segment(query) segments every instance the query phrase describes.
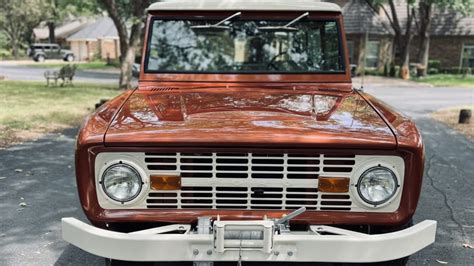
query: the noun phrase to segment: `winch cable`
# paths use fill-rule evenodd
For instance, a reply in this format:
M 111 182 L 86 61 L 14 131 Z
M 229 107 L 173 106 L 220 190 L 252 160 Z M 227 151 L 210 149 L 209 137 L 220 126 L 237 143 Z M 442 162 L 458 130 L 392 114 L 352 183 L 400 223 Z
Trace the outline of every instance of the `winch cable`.
M 242 232 L 240 232 L 239 235 L 240 240 L 239 249 L 239 260 L 238 258 L 237 266 L 242 266 L 242 242 L 243 238 L 242 236 Z

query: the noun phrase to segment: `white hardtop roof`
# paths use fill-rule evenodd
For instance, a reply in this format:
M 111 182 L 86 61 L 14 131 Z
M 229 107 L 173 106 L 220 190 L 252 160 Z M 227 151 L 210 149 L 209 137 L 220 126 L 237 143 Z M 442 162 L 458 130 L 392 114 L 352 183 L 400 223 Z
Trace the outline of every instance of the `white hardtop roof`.
M 174 11 L 172 10 L 181 11 L 227 11 L 225 10 L 234 11 L 318 11 L 341 12 L 341 8 L 337 4 L 322 2 L 315 0 L 165 0 L 153 4 L 147 9 L 150 11 Z

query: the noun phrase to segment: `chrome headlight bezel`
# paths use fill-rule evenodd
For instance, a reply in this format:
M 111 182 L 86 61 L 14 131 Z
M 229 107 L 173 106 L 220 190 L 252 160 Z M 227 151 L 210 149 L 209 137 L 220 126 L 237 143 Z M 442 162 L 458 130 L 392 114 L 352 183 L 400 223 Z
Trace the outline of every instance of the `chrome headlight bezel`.
M 400 183 L 399 179 L 397 175 L 393 170 L 388 167 L 379 164 L 379 165 L 371 167 L 363 171 L 363 172 L 358 178 L 356 187 L 358 196 L 362 202 L 369 206 L 376 208 L 383 206 L 393 200 L 399 191 Z M 392 179 L 394 184 L 394 188 L 390 195 L 384 199 L 379 201 L 373 201 L 366 198 L 363 194 L 361 190 L 361 184 L 364 178 L 366 178 L 368 173 L 378 170 L 382 170 L 387 172 Z
M 114 160 L 106 163 L 102 168 L 98 177 L 98 185 L 100 188 L 101 194 L 103 195 L 102 198 L 112 203 L 120 205 L 132 205 L 143 198 L 143 196 L 147 191 L 147 183 L 146 176 L 142 168 L 134 162 L 126 160 Z M 137 192 L 132 196 L 126 199 L 121 199 L 117 198 L 110 194 L 107 190 L 105 186 L 105 179 L 107 172 L 117 166 L 127 167 L 136 175 L 137 179 L 135 180 L 139 183 L 139 188 Z

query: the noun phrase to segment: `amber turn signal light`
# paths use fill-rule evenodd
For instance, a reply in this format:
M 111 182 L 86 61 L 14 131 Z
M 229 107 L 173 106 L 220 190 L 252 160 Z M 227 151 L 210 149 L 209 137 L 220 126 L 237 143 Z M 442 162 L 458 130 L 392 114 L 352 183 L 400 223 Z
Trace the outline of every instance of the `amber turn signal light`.
M 349 178 L 333 177 L 319 177 L 319 182 L 318 189 L 320 192 L 339 193 L 344 193 L 349 191 L 349 186 L 350 180 Z
M 154 190 L 180 190 L 181 188 L 181 176 L 175 176 L 167 175 L 169 176 L 163 175 L 152 175 L 151 177 L 150 175 L 150 180 L 151 188 Z

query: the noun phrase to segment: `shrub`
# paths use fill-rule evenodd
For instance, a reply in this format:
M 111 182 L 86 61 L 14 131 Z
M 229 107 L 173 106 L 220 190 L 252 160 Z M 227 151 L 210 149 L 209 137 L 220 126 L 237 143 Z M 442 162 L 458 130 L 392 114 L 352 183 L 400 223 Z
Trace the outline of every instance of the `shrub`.
M 390 72 L 390 68 L 389 64 L 385 64 L 384 67 L 383 72 L 383 76 L 384 76 L 388 77 L 390 73 L 388 72 Z
M 432 75 L 439 74 L 439 72 L 440 72 L 438 68 L 429 68 L 428 71 L 428 75 Z
M 383 75 L 383 71 L 381 71 L 375 68 L 366 68 L 365 70 L 365 74 L 368 75 L 377 76 L 381 76 Z
M 108 66 L 116 67 L 120 67 L 120 63 L 119 59 L 111 59 L 107 61 L 106 64 Z
M 4 59 L 9 58 L 12 56 L 11 52 L 5 49 L 0 49 L 0 58 Z
M 392 77 L 397 77 L 397 73 L 399 72 L 398 66 L 395 66 L 392 62 L 390 69 L 390 71 L 389 76 Z
M 439 73 L 446 74 L 467 74 L 472 73 L 470 69 L 471 68 L 463 68 L 456 67 L 452 68 L 448 68 L 440 69 Z
M 428 69 L 437 69 L 438 71 L 438 73 L 441 68 L 441 61 L 439 60 L 429 60 L 428 63 Z

